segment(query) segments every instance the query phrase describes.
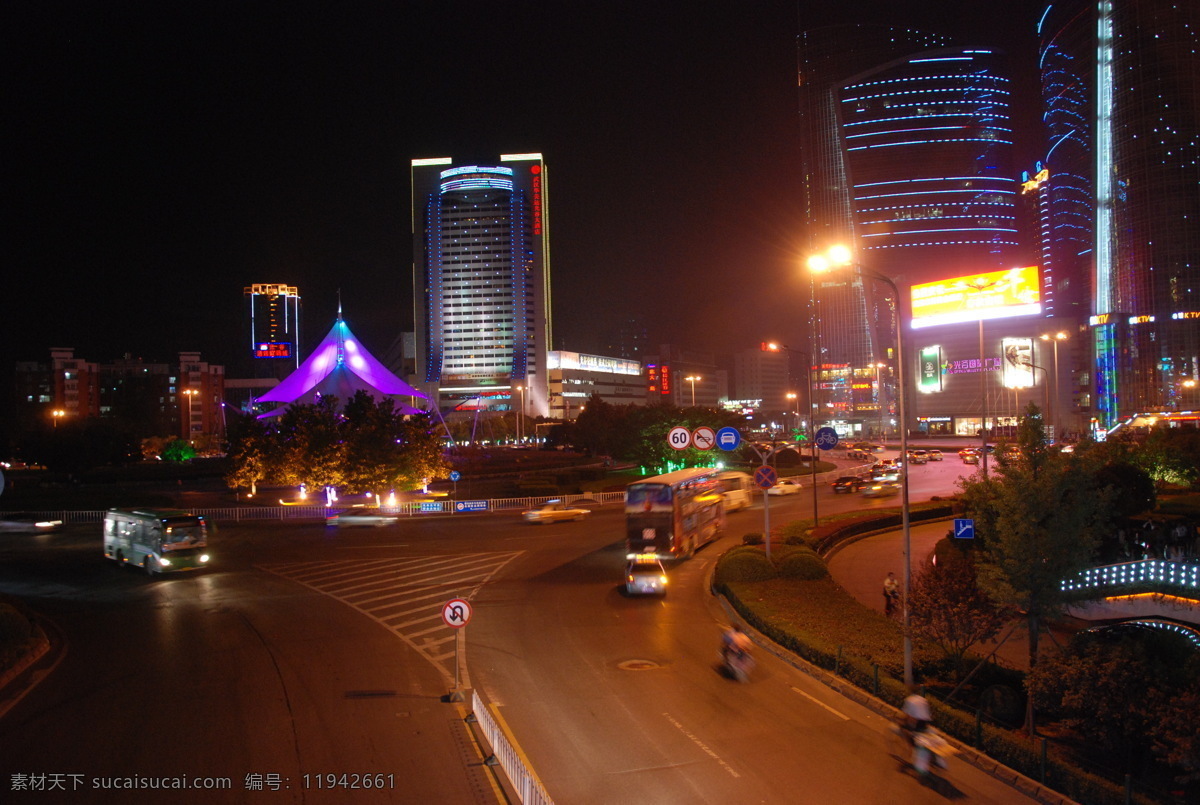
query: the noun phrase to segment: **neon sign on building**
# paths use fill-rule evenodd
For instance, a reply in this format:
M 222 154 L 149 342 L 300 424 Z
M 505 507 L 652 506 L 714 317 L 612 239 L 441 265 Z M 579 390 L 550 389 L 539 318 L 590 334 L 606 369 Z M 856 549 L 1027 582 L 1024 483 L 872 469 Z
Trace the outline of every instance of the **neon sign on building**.
M 964 276 L 911 286 L 912 327 L 916 329 L 938 325 L 1035 314 L 1041 314 L 1038 268 L 1034 266 L 1023 267 Z

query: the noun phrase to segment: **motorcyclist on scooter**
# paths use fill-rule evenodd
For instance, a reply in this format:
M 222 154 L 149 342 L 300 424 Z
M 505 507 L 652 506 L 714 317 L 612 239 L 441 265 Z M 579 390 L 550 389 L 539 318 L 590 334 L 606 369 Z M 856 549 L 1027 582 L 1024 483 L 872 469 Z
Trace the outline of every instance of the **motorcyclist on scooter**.
M 721 654 L 724 665 L 734 677 L 744 680 L 749 670 L 751 661 L 749 652 L 752 642 L 736 622 L 724 633 Z
M 922 735 L 929 727 L 932 717 L 930 706 L 915 684 L 908 684 L 908 694 L 902 706 L 902 712 L 904 717 L 902 726 L 906 737 L 913 749 L 912 765 L 918 776 L 925 778 L 929 773 L 929 767 L 932 754 L 921 739 Z

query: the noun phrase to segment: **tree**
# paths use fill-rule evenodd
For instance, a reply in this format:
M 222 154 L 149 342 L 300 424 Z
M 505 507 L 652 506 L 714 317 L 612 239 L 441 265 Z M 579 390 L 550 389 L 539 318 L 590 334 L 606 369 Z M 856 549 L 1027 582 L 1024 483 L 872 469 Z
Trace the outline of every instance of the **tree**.
M 1030 668 L 1036 667 L 1038 656 L 1038 635 L 1042 619 L 1060 612 L 1065 602 L 1061 584 L 1087 567 L 1100 540 L 1100 531 L 1108 519 L 1110 492 L 1094 488 L 1092 468 L 1083 456 L 1046 452 L 1038 407 L 1030 403 L 1022 418 L 1018 439 L 1023 459 L 1001 465 L 994 479 L 964 482 L 964 507 L 976 520 L 976 531 L 982 535 L 982 550 L 975 566 L 979 585 L 995 603 L 1023 612 L 1028 620 Z M 1026 729 L 1034 732 L 1032 704 L 1026 712 Z
M 1172 761 L 1186 768 L 1189 746 L 1195 751 L 1195 710 L 1181 709 L 1179 697 L 1195 690 L 1193 650 L 1179 635 L 1128 627 L 1097 633 L 1080 633 L 1059 656 L 1048 658 L 1029 674 L 1026 685 L 1039 707 L 1057 713 L 1064 724 L 1096 749 L 1120 759 L 1128 772 L 1136 772 L 1148 758 L 1156 736 L 1163 736 L 1163 722 L 1169 723 L 1173 713 L 1187 714 L 1177 724 L 1184 727 L 1183 733 L 1170 732 L 1158 741 Z
M 1136 453 L 1140 466 L 1148 472 L 1153 480 L 1159 483 L 1175 485 L 1190 485 L 1200 478 L 1200 430 L 1194 427 L 1174 428 L 1162 423 L 1152 429 L 1144 446 Z
M 195 449 L 186 441 L 181 438 L 177 438 L 168 442 L 163 448 L 161 455 L 163 460 L 174 463 L 184 463 L 193 459 L 196 455 Z
M 441 439 L 435 424 L 427 414 L 408 417 L 396 411 L 392 399 L 377 401 L 360 390 L 343 409 L 345 450 L 344 485 L 347 491 L 354 493 L 414 488 L 423 485 L 428 479 L 446 471 Z
M 290 485 L 302 485 L 314 489 L 343 484 L 346 464 L 345 447 L 336 397 L 324 396 L 317 403 L 302 405 L 293 404 L 278 419 L 277 436 L 282 440 L 278 482 Z
M 910 626 L 914 635 L 936 644 L 954 664 L 957 679 L 961 680 L 963 673 L 962 661 L 965 654 L 975 643 L 994 637 L 1012 615 L 1009 611 L 997 605 L 977 587 L 973 552 L 951 548 L 937 552 L 937 561 L 927 560 L 914 578 L 909 594 Z
M 250 413 L 234 420 L 229 432 L 230 442 L 228 456 L 231 467 L 225 478 L 226 483 L 230 488 L 249 487 L 251 496 L 257 493 L 257 485 L 267 479 L 275 469 L 280 453 L 277 441 L 262 422 Z

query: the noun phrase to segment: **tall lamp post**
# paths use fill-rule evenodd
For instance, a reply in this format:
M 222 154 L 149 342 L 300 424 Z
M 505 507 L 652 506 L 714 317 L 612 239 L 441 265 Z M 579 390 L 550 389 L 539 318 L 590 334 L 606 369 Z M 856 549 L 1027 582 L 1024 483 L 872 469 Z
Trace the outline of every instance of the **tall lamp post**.
M 186 412 L 186 416 L 184 424 L 184 433 L 185 439 L 190 445 L 192 429 L 191 426 L 192 398 L 199 392 L 195 389 L 183 389 L 182 393 L 187 401 Z
M 897 381 L 899 388 L 898 410 L 899 418 L 902 504 L 903 562 L 903 589 L 902 608 L 903 622 L 904 682 L 911 685 L 913 681 L 913 650 L 910 629 L 910 614 L 909 597 L 911 586 L 911 537 L 909 507 L 908 448 L 908 421 L 906 415 L 906 392 L 903 351 L 903 329 L 899 317 L 899 289 L 892 279 L 853 261 L 850 251 L 844 247 L 833 247 L 824 254 L 811 256 L 807 262 L 809 270 L 818 273 L 844 268 L 856 272 L 861 276 L 885 283 L 893 292 L 897 308 L 896 327 L 897 351 L 896 355 Z
M 700 376 L 694 375 L 690 375 L 683 378 L 691 384 L 691 407 L 695 407 L 695 383 L 703 378 Z
M 1069 338 L 1068 333 L 1060 331 L 1052 334 L 1040 334 L 1039 339 L 1053 344 L 1053 370 L 1054 374 L 1053 387 L 1053 405 L 1051 410 L 1047 412 L 1047 418 L 1052 426 L 1055 441 L 1060 441 L 1060 435 L 1056 415 L 1061 403 L 1059 384 L 1058 349 L 1059 342 Z
M 65 411 L 61 409 L 55 409 L 51 411 L 52 420 L 55 431 L 59 420 L 65 415 Z
M 525 389 L 524 385 L 517 385 L 515 389 L 520 392 L 520 408 L 517 414 L 516 423 L 516 433 L 518 443 L 522 442 L 523 421 L 525 404 Z
M 888 365 L 882 362 L 878 362 L 868 365 L 876 369 L 876 382 L 878 398 L 879 412 L 879 438 L 883 442 L 885 432 L 884 419 L 885 413 L 883 388 L 882 379 L 882 370 Z

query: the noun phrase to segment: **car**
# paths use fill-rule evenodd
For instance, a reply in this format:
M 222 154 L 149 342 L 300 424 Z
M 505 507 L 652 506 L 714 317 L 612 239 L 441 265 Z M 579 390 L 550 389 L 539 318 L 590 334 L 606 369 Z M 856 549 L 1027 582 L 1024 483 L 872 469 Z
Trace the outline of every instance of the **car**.
M 901 474 L 901 467 L 897 464 L 887 464 L 877 469 L 872 469 L 870 476 L 871 482 L 884 481 L 898 481 Z
M 943 461 L 943 454 L 941 450 L 935 449 L 931 449 L 927 451 L 929 461 Z
M 842 476 L 834 480 L 830 485 L 835 493 L 850 493 L 858 491 L 867 481 L 857 476 Z
M 853 460 L 872 460 L 874 457 L 869 451 L 858 448 L 852 448 L 847 453 L 847 458 Z
M 0 516 L 0 533 L 50 533 L 60 530 L 64 524 L 62 520 L 50 518 L 36 513 L 22 512 L 2 512 Z
M 571 520 L 582 520 L 591 514 L 591 510 L 570 506 L 560 500 L 552 500 L 537 508 L 523 512 L 522 517 L 526 522 L 540 524 Z
M 395 524 L 399 521 L 396 514 L 381 509 L 368 507 L 354 507 L 331 513 L 326 516 L 326 525 L 336 527 L 370 526 L 379 527 Z
M 907 458 L 908 463 L 913 464 L 925 464 L 928 460 L 928 455 L 926 451 L 922 449 L 908 451 Z
M 901 485 L 899 481 L 891 480 L 879 480 L 863 486 L 859 493 L 864 497 L 879 497 L 895 495 L 900 493 L 901 489 Z
M 665 595 L 668 579 L 661 561 L 653 556 L 635 556 L 625 567 L 625 587 L 627 594 L 650 594 Z
M 978 465 L 980 462 L 980 457 L 978 451 L 969 448 L 958 451 L 963 464 L 970 465 Z
M 777 483 L 766 490 L 768 495 L 777 496 L 799 494 L 803 487 L 796 481 L 789 479 L 780 479 Z

